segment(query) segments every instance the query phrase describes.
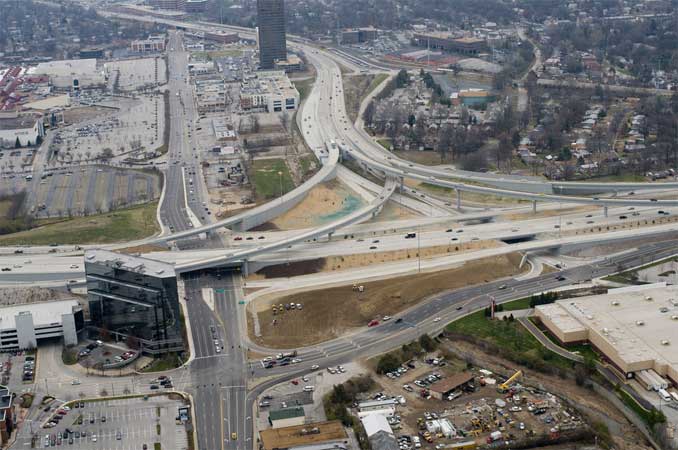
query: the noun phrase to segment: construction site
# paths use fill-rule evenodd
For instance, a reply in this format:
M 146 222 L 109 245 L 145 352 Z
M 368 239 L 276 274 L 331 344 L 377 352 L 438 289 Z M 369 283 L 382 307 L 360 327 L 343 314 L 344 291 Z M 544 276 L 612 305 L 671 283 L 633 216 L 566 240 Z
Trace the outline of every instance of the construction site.
M 369 409 L 359 408 L 356 414 L 360 416 L 369 413 L 386 413 L 388 421 L 395 434 L 401 436 L 401 449 L 418 448 L 427 444 L 433 444 L 438 448 L 474 448 L 489 444 L 521 447 L 531 445 L 577 441 L 584 439 L 587 421 L 563 398 L 549 391 L 522 384 L 523 372 L 519 370 L 507 379 L 489 370 L 475 367 L 459 371 L 464 365 L 458 361 L 447 361 L 441 356 L 430 356 L 421 361 L 411 361 L 379 381 L 383 390 L 375 395 Z M 395 398 L 400 401 L 388 403 L 387 398 Z M 381 406 L 376 404 L 380 398 L 384 398 Z M 409 443 L 402 436 L 410 436 Z

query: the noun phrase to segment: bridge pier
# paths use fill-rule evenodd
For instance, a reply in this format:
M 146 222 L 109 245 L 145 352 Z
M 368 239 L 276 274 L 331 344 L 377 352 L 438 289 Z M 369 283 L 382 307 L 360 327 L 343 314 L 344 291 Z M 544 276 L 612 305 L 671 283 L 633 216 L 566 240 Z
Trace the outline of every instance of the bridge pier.
M 334 232 L 329 232 L 328 235 L 328 242 L 332 240 L 332 237 Z
M 533 213 L 536 214 L 537 210 L 537 201 L 535 200 L 534 199 L 532 203 L 533 209 Z
M 249 273 L 248 268 L 249 270 L 248 264 L 248 260 L 246 259 L 243 260 L 242 271 L 241 269 L 242 275 L 243 277 L 247 277 Z
M 608 217 L 608 207 L 606 204 L 604 207 L 604 217 Z
M 456 189 L 456 208 L 457 210 L 461 210 L 461 191 L 458 189 Z

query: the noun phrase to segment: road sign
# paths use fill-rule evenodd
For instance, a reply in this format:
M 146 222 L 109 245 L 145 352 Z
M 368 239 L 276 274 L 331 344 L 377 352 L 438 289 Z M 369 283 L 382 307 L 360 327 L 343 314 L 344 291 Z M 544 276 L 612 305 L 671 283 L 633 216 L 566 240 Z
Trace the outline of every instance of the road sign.
M 221 294 L 225 293 L 225 289 L 223 288 L 219 288 L 215 289 L 216 294 L 217 293 L 221 293 Z

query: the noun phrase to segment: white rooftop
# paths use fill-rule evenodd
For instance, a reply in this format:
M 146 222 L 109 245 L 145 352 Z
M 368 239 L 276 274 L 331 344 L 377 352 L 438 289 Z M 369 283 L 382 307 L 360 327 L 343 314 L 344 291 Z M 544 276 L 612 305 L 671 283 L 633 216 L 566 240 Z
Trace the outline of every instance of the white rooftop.
M 597 348 L 603 344 L 616 354 L 618 360 L 629 367 L 650 362 L 654 367 L 664 367 L 670 371 L 678 371 L 678 287 L 657 284 L 609 290 L 607 294 L 562 300 L 550 305 L 537 306 L 559 328 L 565 332 L 587 330 L 588 340 L 598 340 Z
M 72 313 L 74 307 L 79 306 L 79 302 L 74 299 L 69 300 L 61 300 L 38 303 L 31 303 L 4 307 L 0 308 L 0 330 L 12 330 L 16 328 L 15 316 L 23 312 L 30 312 L 32 316 L 34 325 L 36 328 L 47 325 L 54 324 L 60 324 L 62 319 L 62 314 Z
M 42 74 L 52 76 L 65 76 L 85 74 L 94 74 L 98 73 L 97 68 L 97 60 L 93 58 L 89 59 L 61 60 L 41 63 L 36 66 L 29 69 L 29 73 L 34 74 Z
M 361 421 L 368 437 L 372 436 L 380 431 L 384 431 L 388 433 L 392 434 L 393 432 L 385 416 L 380 414 L 373 414 L 365 416 L 361 420 Z

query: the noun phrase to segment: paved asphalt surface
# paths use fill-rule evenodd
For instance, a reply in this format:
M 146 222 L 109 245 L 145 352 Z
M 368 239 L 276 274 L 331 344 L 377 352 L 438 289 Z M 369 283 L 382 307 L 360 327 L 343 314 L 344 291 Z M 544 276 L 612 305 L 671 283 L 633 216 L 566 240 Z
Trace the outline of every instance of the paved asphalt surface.
M 242 414 L 245 396 L 245 357 L 241 349 L 239 329 L 237 323 L 238 315 L 231 312 L 236 306 L 237 292 L 243 292 L 238 286 L 239 274 L 216 278 L 195 276 L 185 279 L 187 313 L 190 319 L 195 354 L 194 359 L 188 367 L 192 387 L 186 390 L 194 396 L 196 434 L 199 448 L 212 450 L 244 448 L 245 422 Z M 170 136 L 165 194 L 159 214 L 163 223 L 170 231 L 182 231 L 201 225 L 200 217 L 204 215 L 203 206 L 204 179 L 200 174 L 199 159 L 194 142 L 194 125 L 196 117 L 192 89 L 188 82 L 188 53 L 184 51 L 182 37 L 179 32 L 170 32 L 168 49 L 170 110 Z M 224 246 L 217 233 L 211 233 L 204 239 L 195 239 L 180 241 L 181 248 L 218 248 Z M 215 290 L 214 303 L 217 307 L 214 312 L 203 299 L 203 288 Z M 231 432 L 235 432 L 240 439 L 231 440 Z M 212 329 L 216 336 L 216 344 Z
M 671 240 L 645 246 L 637 250 L 603 261 L 529 279 L 492 282 L 439 295 L 399 315 L 403 319 L 400 324 L 394 320 L 315 346 L 298 350 L 303 362 L 297 365 L 267 369 L 255 364 L 248 368 L 244 351 L 246 344 L 250 349 L 260 352 L 273 352 L 242 340 L 246 339 L 240 303 L 241 290 L 239 273 L 212 274 L 196 272 L 185 279 L 187 306 L 195 355 L 187 370 L 192 384 L 186 389 L 194 397 L 196 434 L 200 450 L 239 449 L 250 447 L 253 435 L 252 420 L 252 405 L 258 394 L 268 387 L 307 372 L 313 363 L 324 367 L 343 363 L 362 356 L 376 354 L 400 346 L 424 333 L 437 334 L 449 322 L 488 305 L 493 297 L 499 303 L 616 272 L 621 268 L 642 265 L 678 252 L 678 242 Z M 186 209 L 186 199 L 196 216 L 200 217 L 203 186 L 189 187 L 183 170 L 199 170 L 198 157 L 192 141 L 195 116 L 191 89 L 187 82 L 187 54 L 183 49 L 180 33 L 171 32 L 168 55 L 170 75 L 169 83 L 171 112 L 169 154 L 165 196 L 161 208 L 161 218 L 164 225 L 176 231 L 185 230 L 198 225 Z M 329 128 L 329 132 L 341 135 L 348 131 L 342 103 L 331 101 L 320 104 L 319 119 Z M 319 72 L 319 79 L 328 80 L 320 95 L 342 97 L 341 79 L 334 76 L 335 72 L 324 67 Z M 205 240 L 192 240 L 189 245 L 199 247 L 214 247 L 222 242 L 212 236 Z M 246 383 L 248 375 L 252 377 L 274 377 L 247 392 Z M 215 311 L 211 309 L 203 295 L 212 292 Z M 194 176 L 193 183 L 202 183 L 202 176 Z M 212 334 L 211 325 L 215 329 L 217 344 Z
M 251 403 L 246 403 L 246 387 L 247 363 L 241 339 L 238 308 L 245 308 L 237 303 L 242 299 L 239 273 L 224 272 L 220 275 L 194 273 L 185 278 L 187 301 L 187 311 L 191 321 L 191 329 L 196 357 L 189 366 L 192 383 L 188 390 L 193 395 L 196 414 L 195 421 L 199 449 L 244 449 L 252 435 L 251 422 Z M 202 294 L 212 295 L 214 311 L 209 307 Z M 234 432 L 236 439 L 232 439 Z
M 598 262 L 524 280 L 512 279 L 486 283 L 438 295 L 398 316 L 404 320 L 397 324 L 395 318 L 378 326 L 364 329 L 354 334 L 336 339 L 311 347 L 298 350 L 303 362 L 295 367 L 280 367 L 266 370 L 260 365 L 255 365 L 254 374 L 260 376 L 282 375 L 292 371 L 301 373 L 315 363 L 324 367 L 348 361 L 360 356 L 378 353 L 394 348 L 415 339 L 423 333 L 435 334 L 441 331 L 446 324 L 464 315 L 488 306 L 493 298 L 500 303 L 524 297 L 614 273 L 623 268 L 635 267 L 668 257 L 678 252 L 678 243 L 674 239 L 647 245 L 633 251 Z M 274 351 L 252 344 L 248 346 L 253 350 L 264 353 Z M 565 277 L 561 281 L 556 277 Z M 439 316 L 441 321 L 434 321 Z

